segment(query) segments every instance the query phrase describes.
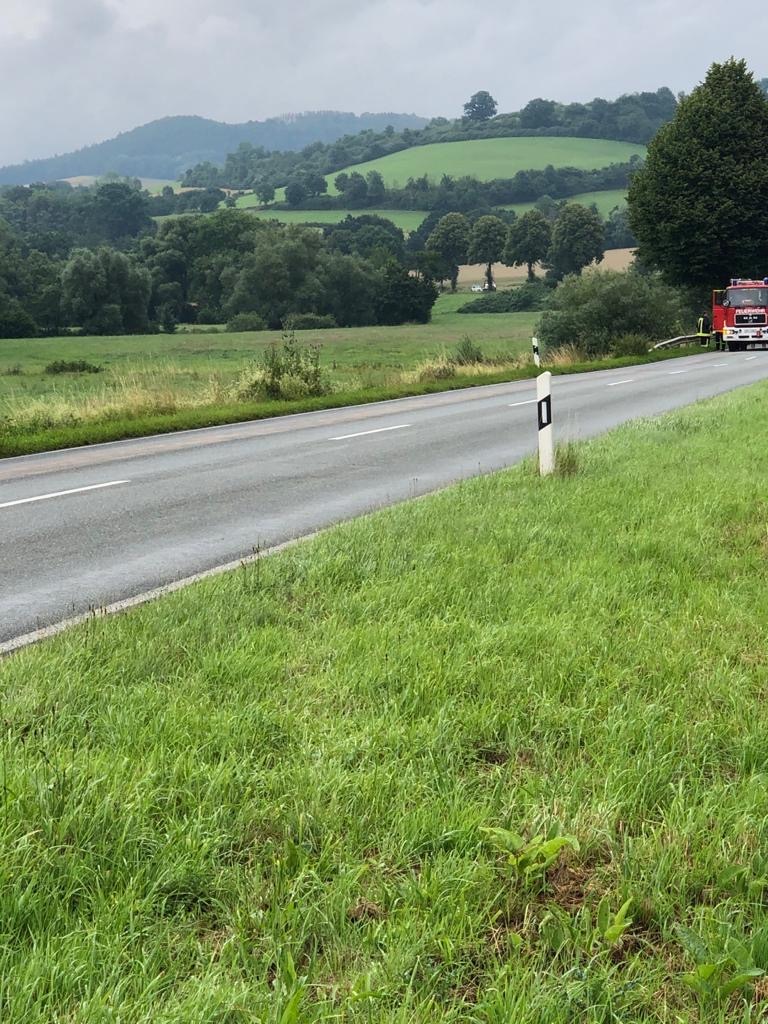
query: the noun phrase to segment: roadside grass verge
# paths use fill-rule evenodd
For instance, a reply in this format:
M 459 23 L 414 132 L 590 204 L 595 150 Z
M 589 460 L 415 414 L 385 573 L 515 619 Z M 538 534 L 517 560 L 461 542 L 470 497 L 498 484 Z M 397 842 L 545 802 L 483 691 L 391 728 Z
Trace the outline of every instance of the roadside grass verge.
M 450 353 L 438 352 L 435 358 L 416 365 L 412 370 L 387 373 L 384 383 L 367 383 L 363 374 L 356 387 L 340 385 L 328 395 L 290 400 L 236 401 L 228 397 L 220 379 L 214 377 L 201 385 L 201 392 L 191 394 L 187 386 L 172 387 L 173 374 L 149 371 L 151 382 L 138 385 L 128 376 L 124 387 L 66 395 L 48 395 L 0 408 L 0 457 L 8 457 L 185 430 L 436 393 L 449 390 L 530 379 L 539 373 L 528 354 L 469 367 L 459 367 L 447 377 L 440 376 L 447 366 Z M 648 357 L 626 357 L 580 362 L 556 356 L 546 366 L 554 375 L 612 369 L 701 353 L 700 347 L 669 352 L 649 353 Z
M 312 541 L 116 618 L 98 619 L 0 663 L 0 798 L 0 1018 L 25 1024 L 125 1020 L 135 1024 L 344 1021 L 353 1024 L 510 1024 L 756 1022 L 764 1019 L 768 957 L 768 730 L 767 726 L 768 386 L 758 385 L 655 420 L 631 424 L 579 447 L 568 474 L 540 480 L 529 463 L 327 531 Z M 547 868 L 537 836 L 558 832 L 568 839 Z

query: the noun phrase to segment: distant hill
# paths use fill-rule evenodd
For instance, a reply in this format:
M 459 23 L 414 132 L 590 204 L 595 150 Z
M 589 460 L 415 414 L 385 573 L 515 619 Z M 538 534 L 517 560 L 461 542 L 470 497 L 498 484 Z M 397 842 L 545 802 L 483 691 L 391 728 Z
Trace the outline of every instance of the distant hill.
M 189 167 L 202 162 L 223 163 L 226 156 L 244 142 L 269 150 L 297 151 L 315 142 L 332 143 L 344 136 L 366 130 L 383 131 L 389 124 L 397 131 L 422 128 L 428 119 L 411 114 L 381 113 L 364 113 L 360 115 L 344 112 L 318 111 L 238 124 L 229 124 L 194 116 L 166 117 L 125 132 L 112 139 L 86 147 L 71 153 L 0 168 L 0 184 L 26 184 L 85 175 L 102 175 L 110 171 L 125 175 L 145 178 L 176 179 Z

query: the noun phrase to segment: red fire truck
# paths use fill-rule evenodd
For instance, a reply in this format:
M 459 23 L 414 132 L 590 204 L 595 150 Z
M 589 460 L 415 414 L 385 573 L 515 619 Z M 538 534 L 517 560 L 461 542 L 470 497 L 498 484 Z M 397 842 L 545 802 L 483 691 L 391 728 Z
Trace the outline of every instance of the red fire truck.
M 768 278 L 753 280 L 733 278 L 727 288 L 713 291 L 713 305 L 711 325 L 711 339 L 716 349 L 727 349 L 731 351 L 768 348 Z

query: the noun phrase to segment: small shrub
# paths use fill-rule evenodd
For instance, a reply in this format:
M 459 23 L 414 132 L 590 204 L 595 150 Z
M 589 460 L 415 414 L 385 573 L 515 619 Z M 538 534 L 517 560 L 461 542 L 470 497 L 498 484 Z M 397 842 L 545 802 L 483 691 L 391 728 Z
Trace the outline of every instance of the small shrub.
M 286 316 L 283 321 L 283 328 L 287 331 L 319 329 L 332 329 L 338 326 L 336 319 L 331 314 L 301 313 L 294 313 Z
M 263 331 L 267 329 L 266 321 L 257 313 L 240 313 L 231 318 L 227 323 L 227 331 L 232 332 L 250 332 Z
M 692 322 L 693 315 L 687 304 L 684 292 L 665 284 L 658 275 L 646 275 L 631 271 L 625 272 L 592 270 L 580 276 L 568 276 L 555 289 L 543 314 L 538 331 L 539 340 L 545 345 L 553 348 L 571 343 L 581 348 L 591 357 L 605 355 L 612 351 L 616 342 L 627 335 L 646 338 L 649 343 L 680 334 L 685 324 Z
M 300 346 L 292 332 L 283 335 L 281 345 L 272 345 L 264 352 L 264 371 L 263 384 L 266 394 L 273 398 L 285 398 L 284 385 L 293 397 L 316 396 L 326 394 L 330 391 L 330 386 L 320 366 L 320 347 L 316 345 Z M 296 394 L 300 388 L 304 389 L 301 395 Z
M 5 376 L 20 376 L 24 374 L 24 372 L 20 364 L 16 364 L 7 367 L 1 372 Z
M 309 396 L 310 392 L 308 382 L 300 376 L 288 373 L 281 378 L 279 386 L 279 397 L 284 400 L 297 400 Z
M 56 375 L 68 373 L 87 373 L 94 374 L 102 372 L 104 368 L 102 366 L 90 363 L 84 360 L 70 361 L 58 360 L 48 364 L 44 369 L 44 373 L 52 375 Z
M 173 304 L 167 303 L 160 308 L 160 315 L 159 324 L 164 333 L 172 334 L 176 332 L 179 322 Z
M 231 393 L 238 401 L 248 401 L 266 397 L 265 374 L 263 366 L 255 363 L 249 363 L 240 373 L 231 386 Z
M 612 343 L 611 350 L 612 355 L 617 356 L 638 356 L 647 355 L 650 347 L 649 341 L 647 337 L 639 334 L 626 334 L 617 339 Z
M 198 325 L 216 325 L 220 324 L 223 318 L 220 312 L 209 307 L 203 307 L 198 310 L 195 320 Z
M 453 362 L 460 366 L 464 366 L 482 363 L 484 359 L 481 349 L 476 345 L 468 335 L 465 335 L 459 343 L 455 351 Z
M 551 293 L 551 289 L 542 282 L 527 282 L 522 285 L 512 289 L 484 295 L 460 307 L 456 312 L 469 314 L 492 313 L 506 313 L 543 310 Z

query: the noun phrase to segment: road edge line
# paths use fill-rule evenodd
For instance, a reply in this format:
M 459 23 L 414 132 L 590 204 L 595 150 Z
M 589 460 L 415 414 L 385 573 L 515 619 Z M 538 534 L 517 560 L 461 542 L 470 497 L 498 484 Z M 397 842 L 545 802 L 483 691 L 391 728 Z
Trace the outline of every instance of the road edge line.
M 254 564 L 258 560 L 317 537 L 333 528 L 329 526 L 260 550 L 242 558 L 221 564 L 130 597 L 91 610 L 24 634 L 0 643 L 0 659 L 24 648 L 43 641 L 84 623 L 118 614 L 154 601 L 207 579 Z

